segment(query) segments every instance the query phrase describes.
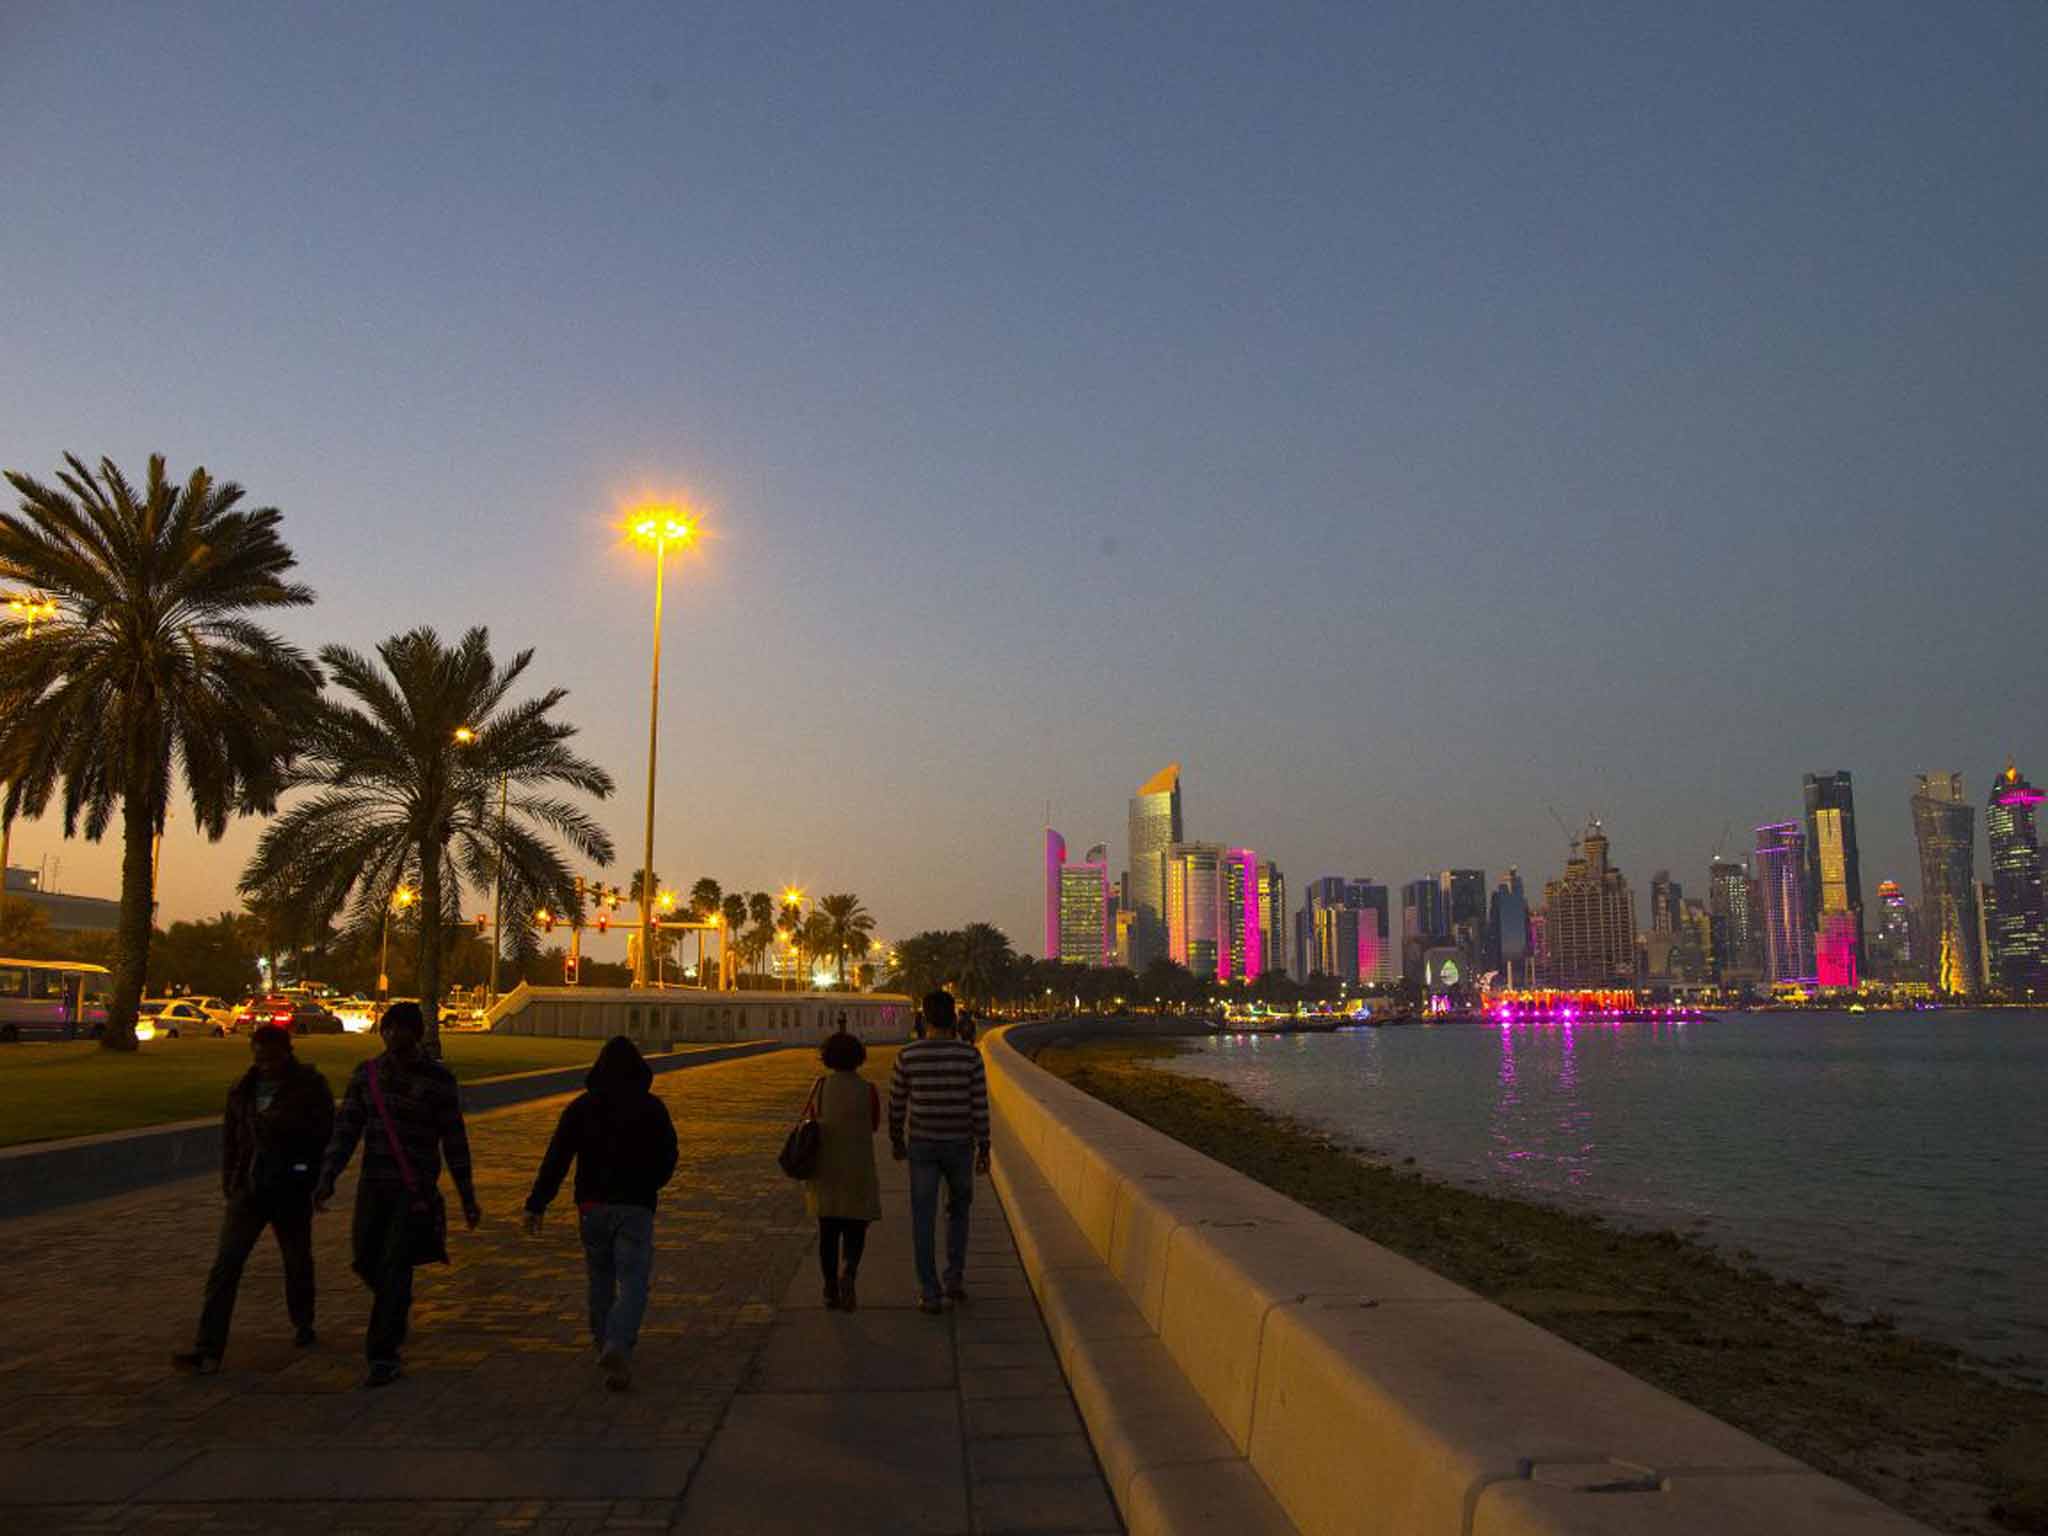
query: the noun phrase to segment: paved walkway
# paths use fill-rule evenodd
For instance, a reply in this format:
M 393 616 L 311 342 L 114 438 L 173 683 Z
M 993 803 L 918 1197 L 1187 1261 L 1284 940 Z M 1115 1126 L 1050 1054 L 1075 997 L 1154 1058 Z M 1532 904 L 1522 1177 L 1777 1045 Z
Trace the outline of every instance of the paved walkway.
M 858 1314 L 821 1310 L 813 1228 L 772 1154 L 814 1071 L 809 1054 L 788 1052 L 658 1077 L 682 1138 L 681 1170 L 663 1199 L 654 1292 L 629 1394 L 601 1388 L 584 1334 L 582 1260 L 565 1194 L 538 1241 L 518 1232 L 518 1210 L 563 1099 L 518 1106 L 471 1121 L 485 1227 L 451 1235 L 454 1266 L 420 1270 L 406 1380 L 379 1393 L 358 1388 L 367 1295 L 346 1268 L 347 1190 L 316 1228 L 322 1343 L 309 1353 L 291 1347 L 274 1245 L 260 1246 L 245 1275 L 228 1362 L 218 1376 L 186 1380 L 169 1371 L 168 1352 L 188 1342 L 220 1208 L 216 1182 L 199 1179 L 0 1224 L 0 1529 L 56 1533 L 224 1533 L 689 1532 L 1116 1532 L 1117 1519 L 1044 1333 L 991 1186 L 979 1182 L 967 1305 L 937 1320 L 914 1311 L 903 1174 L 883 1153 L 885 1219 L 871 1234 Z M 867 1072 L 884 1082 L 891 1053 L 880 1051 Z

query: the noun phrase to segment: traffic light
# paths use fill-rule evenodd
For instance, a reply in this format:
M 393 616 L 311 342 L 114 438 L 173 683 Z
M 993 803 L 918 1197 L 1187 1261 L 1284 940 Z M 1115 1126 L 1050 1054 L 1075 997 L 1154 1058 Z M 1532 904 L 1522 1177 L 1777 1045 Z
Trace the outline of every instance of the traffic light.
M 488 935 L 489 925 L 489 914 L 479 913 L 474 920 L 475 928 L 479 938 Z
M 573 953 L 564 956 L 564 984 L 568 986 L 574 986 L 578 984 L 580 964 L 579 957 Z
M 596 914 L 595 922 L 597 930 L 601 934 L 608 931 L 609 917 L 609 909 L 601 904 Z
M 574 878 L 574 888 L 576 900 L 579 905 L 583 902 L 586 892 L 586 878 L 579 876 Z
M 544 932 L 551 933 L 555 922 L 555 916 L 550 910 L 543 908 L 536 913 L 536 918 Z

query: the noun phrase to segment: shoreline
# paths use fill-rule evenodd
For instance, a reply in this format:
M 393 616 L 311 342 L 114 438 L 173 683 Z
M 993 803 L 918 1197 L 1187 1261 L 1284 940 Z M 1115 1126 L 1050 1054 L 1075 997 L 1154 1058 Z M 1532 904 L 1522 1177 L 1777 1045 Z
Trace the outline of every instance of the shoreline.
M 1689 1234 L 1624 1227 L 1591 1214 L 1452 1184 L 1352 1149 L 1320 1131 L 1254 1107 L 1219 1082 L 1164 1072 L 1155 1063 L 1183 1049 L 1172 1037 L 1052 1043 L 1038 1053 L 1039 1064 L 1101 1100 L 1671 1393 L 1941 1529 L 1959 1533 L 2048 1532 L 2048 1395 L 1987 1376 L 1960 1350 L 1900 1332 L 1877 1319 L 1854 1324 L 1830 1313 L 1822 1289 L 1738 1263 Z

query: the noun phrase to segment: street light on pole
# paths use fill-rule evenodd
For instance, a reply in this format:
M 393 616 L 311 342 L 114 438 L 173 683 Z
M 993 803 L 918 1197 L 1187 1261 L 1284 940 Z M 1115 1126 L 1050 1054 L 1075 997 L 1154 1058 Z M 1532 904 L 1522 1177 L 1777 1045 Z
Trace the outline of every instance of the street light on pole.
M 10 595 L 5 604 L 7 614 L 22 626 L 24 637 L 32 637 L 38 624 L 49 623 L 58 617 L 58 606 L 53 599 L 38 593 Z M 6 875 L 11 856 L 11 817 L 0 807 L 0 895 L 4 895 Z M 155 857 L 153 853 L 152 872 L 152 903 L 155 895 Z M 0 792 L 6 787 L 0 784 Z
M 648 985 L 648 958 L 654 939 L 654 919 L 652 895 L 654 826 L 657 767 L 661 636 L 666 548 L 688 544 L 696 531 L 677 506 L 664 504 L 641 507 L 632 519 L 631 530 L 635 540 L 655 552 L 655 576 L 650 694 L 648 773 L 640 895 L 640 941 L 637 986 Z
M 401 884 L 394 891 L 385 908 L 380 954 L 380 971 L 378 983 L 379 1001 L 388 998 L 389 989 L 388 968 L 388 947 L 390 920 L 393 911 L 404 911 L 416 898 L 416 892 Z
M 494 865 L 490 960 L 487 1007 L 495 1005 L 498 999 L 499 968 L 502 945 L 503 872 L 509 772 L 500 770 L 500 797 Z M 471 726 L 464 725 L 456 728 L 453 734 L 457 745 L 468 746 L 476 741 L 477 733 Z

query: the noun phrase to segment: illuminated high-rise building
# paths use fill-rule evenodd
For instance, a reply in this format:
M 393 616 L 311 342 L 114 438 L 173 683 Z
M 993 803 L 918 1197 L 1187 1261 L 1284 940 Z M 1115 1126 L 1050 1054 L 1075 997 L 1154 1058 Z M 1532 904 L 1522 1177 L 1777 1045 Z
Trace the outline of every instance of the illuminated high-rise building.
M 1635 913 L 1627 879 L 1609 862 L 1609 842 L 1599 820 L 1591 820 L 1581 838 L 1574 841 L 1562 878 L 1545 883 L 1544 940 L 1547 951 L 1542 978 L 1551 984 L 1567 986 L 1603 986 L 1632 983 L 1635 975 L 1636 952 Z
M 1937 993 L 1969 997 L 1981 988 L 1982 961 L 1979 937 L 1980 916 L 1974 873 L 1974 809 L 1966 798 L 1961 773 L 1918 774 L 1910 801 L 1921 872 L 1920 920 L 1926 980 Z
M 1377 985 L 1392 980 L 1393 962 L 1388 933 L 1388 888 L 1372 880 L 1325 877 L 1309 883 L 1303 905 L 1296 917 L 1296 973 L 1303 978 L 1315 974 L 1364 985 Z
M 1112 913 L 1113 897 L 1108 878 L 1106 847 L 1097 843 L 1079 863 L 1064 864 L 1061 871 L 1059 958 L 1065 962 L 1099 967 L 1110 963 L 1113 942 Z
M 1762 973 L 1757 891 L 1745 863 L 1717 857 L 1709 865 L 1709 911 L 1712 971 L 1717 980 L 1728 983 L 1757 979 Z
M 1817 935 L 1817 964 L 1823 985 L 1853 985 L 1866 957 L 1865 919 L 1851 773 L 1839 771 L 1805 774 L 1802 780 L 1806 839 L 1805 902 Z M 1852 935 L 1853 965 L 1842 959 L 1842 935 L 1845 929 Z M 1848 924 L 1839 920 L 1846 913 Z
M 1271 862 L 1263 862 L 1258 869 L 1258 892 L 1262 971 L 1286 972 L 1288 948 L 1285 875 Z
M 1924 980 L 1924 967 L 1919 964 L 1915 916 L 1897 881 L 1885 880 L 1878 884 L 1873 926 L 1868 936 L 1871 974 L 1881 980 L 1896 982 Z
M 1167 952 L 1166 901 L 1165 891 L 1167 850 L 1183 838 L 1183 818 L 1179 763 L 1173 763 L 1143 784 L 1129 803 L 1129 839 L 1130 887 L 1128 904 L 1135 913 L 1131 962 L 1133 969 L 1141 970 L 1158 956 Z
M 1044 958 L 1056 960 L 1061 959 L 1061 873 L 1066 861 L 1066 844 L 1061 834 L 1049 826 L 1044 829 L 1043 863 L 1044 889 Z
M 2048 930 L 2044 930 L 2044 893 L 2042 856 L 2038 841 L 2036 808 L 2044 797 L 2010 761 L 1995 781 L 1986 810 L 1994 901 L 1988 923 L 1990 971 L 1996 984 L 2017 999 L 2039 994 L 2048 984 Z
M 1760 825 L 1755 832 L 1754 864 L 1759 895 L 1765 977 L 1773 983 L 1814 981 L 1813 937 L 1807 914 L 1805 891 L 1805 834 L 1797 822 Z
M 1164 884 L 1168 958 L 1185 967 L 1197 979 L 1208 980 L 1220 977 L 1226 963 L 1224 863 L 1228 850 L 1216 843 L 1176 843 L 1168 846 L 1164 859 Z
M 1224 854 L 1221 867 L 1223 926 L 1218 958 L 1218 979 L 1249 982 L 1258 978 L 1265 968 L 1261 896 L 1260 861 L 1251 849 L 1231 849 Z

